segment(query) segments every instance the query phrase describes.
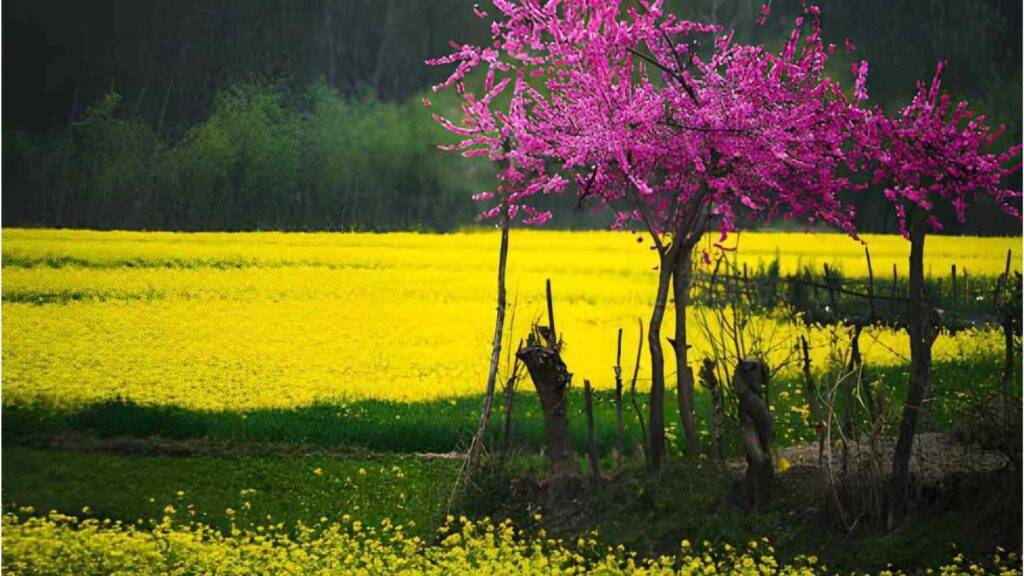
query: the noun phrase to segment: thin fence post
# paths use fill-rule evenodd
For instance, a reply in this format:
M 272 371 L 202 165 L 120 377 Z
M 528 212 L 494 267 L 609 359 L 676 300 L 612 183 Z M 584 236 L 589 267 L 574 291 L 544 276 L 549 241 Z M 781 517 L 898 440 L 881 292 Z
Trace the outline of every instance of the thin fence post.
M 955 309 L 958 303 L 958 291 L 957 272 L 957 268 L 955 263 L 951 265 L 951 293 L 952 305 Z
M 590 380 L 584 379 L 585 405 L 588 440 L 588 455 L 592 474 L 594 478 L 599 477 L 599 468 L 595 437 L 594 426 L 592 391 Z
M 865 251 L 868 273 L 868 289 L 869 311 L 869 319 L 873 320 L 875 317 L 874 286 L 874 279 L 872 263 L 870 253 L 868 248 L 865 244 Z
M 894 262 L 892 269 L 892 279 L 891 294 L 892 312 L 894 315 L 898 313 L 899 296 L 898 283 L 897 264 Z

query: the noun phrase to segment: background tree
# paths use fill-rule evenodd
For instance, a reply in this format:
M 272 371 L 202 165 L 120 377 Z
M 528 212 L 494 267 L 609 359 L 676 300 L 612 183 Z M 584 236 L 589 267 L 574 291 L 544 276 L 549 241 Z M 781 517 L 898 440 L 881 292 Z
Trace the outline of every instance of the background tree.
M 1003 129 L 990 130 L 984 116 L 973 113 L 965 100 L 954 105 L 951 95 L 941 92 L 941 78 L 945 63 L 940 61 L 930 85 L 920 83 L 912 102 L 892 118 L 879 116 L 869 121 L 868 130 L 874 129 L 877 140 L 875 181 L 884 187 L 885 196 L 894 208 L 903 235 L 910 242 L 908 307 L 906 319 L 911 351 L 911 367 L 906 399 L 893 458 L 888 517 L 890 528 L 901 518 L 907 505 L 909 463 L 919 414 L 928 395 L 931 366 L 931 347 L 941 327 L 938 312 L 925 301 L 923 261 L 926 235 L 930 231 L 940 231 L 944 227 L 934 213 L 939 204 L 946 204 L 954 210 L 958 220 L 964 220 L 968 205 L 986 196 L 1013 217 L 1019 218 L 1020 191 L 1007 188 L 1007 178 L 1021 167 L 1010 163 L 1020 154 L 1021 146 L 1016 144 L 1003 152 L 987 152 Z

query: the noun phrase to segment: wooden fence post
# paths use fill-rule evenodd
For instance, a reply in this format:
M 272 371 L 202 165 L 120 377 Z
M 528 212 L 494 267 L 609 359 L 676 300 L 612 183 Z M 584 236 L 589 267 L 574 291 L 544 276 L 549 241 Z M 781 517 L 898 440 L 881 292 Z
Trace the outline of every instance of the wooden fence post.
M 593 410 L 592 389 L 590 381 L 586 379 L 584 381 L 585 405 L 588 441 L 588 454 L 592 475 L 595 479 L 599 477 L 599 467 L 594 429 L 594 419 Z

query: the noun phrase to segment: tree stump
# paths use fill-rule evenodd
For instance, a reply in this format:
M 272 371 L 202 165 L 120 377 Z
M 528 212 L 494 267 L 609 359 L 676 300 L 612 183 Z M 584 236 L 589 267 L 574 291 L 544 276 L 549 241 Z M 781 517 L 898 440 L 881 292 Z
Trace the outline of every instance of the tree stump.
M 747 470 L 741 484 L 742 500 L 745 507 L 754 510 L 767 501 L 774 478 L 772 455 L 773 432 L 771 415 L 764 397 L 766 369 L 762 361 L 754 358 L 747 358 L 739 362 L 736 368 L 733 381 L 733 386 L 739 401 L 740 436 L 747 464 Z
M 566 394 L 571 381 L 571 375 L 561 357 L 557 344 L 546 344 L 531 334 L 525 347 L 518 352 L 517 356 L 527 368 L 540 399 L 545 425 L 549 474 L 552 479 L 578 476 L 578 463 L 570 440 L 567 413 Z

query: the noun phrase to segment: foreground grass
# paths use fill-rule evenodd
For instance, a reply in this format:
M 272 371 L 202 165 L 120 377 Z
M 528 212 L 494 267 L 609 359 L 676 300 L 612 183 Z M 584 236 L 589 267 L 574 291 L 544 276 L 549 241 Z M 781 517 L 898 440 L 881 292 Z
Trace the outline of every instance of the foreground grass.
M 51 510 L 79 516 L 116 520 L 129 525 L 160 518 L 172 509 L 174 518 L 195 521 L 223 530 L 233 525 L 254 530 L 258 525 L 283 523 L 288 526 L 317 524 L 322 519 L 338 523 L 345 514 L 368 524 L 379 524 L 385 517 L 413 521 L 412 533 L 429 534 L 439 525 L 461 461 L 377 454 L 356 454 L 343 458 L 320 455 L 295 455 L 286 457 L 228 456 L 137 456 L 57 450 L 41 450 L 5 445 L 2 454 L 3 503 L 7 511 L 29 506 L 42 513 Z
M 201 525 L 179 526 L 168 520 L 148 531 L 90 520 L 82 522 L 58 515 L 22 521 L 12 515 L 3 516 L 4 565 L 9 574 L 73 574 L 82 575 L 120 573 L 144 574 L 193 573 L 271 574 L 576 574 L 580 573 L 670 575 L 679 574 L 810 575 L 830 571 L 814 557 L 802 557 L 782 566 L 776 561 L 769 540 L 751 541 L 740 548 L 696 548 L 688 541 L 681 542 L 677 553 L 657 560 L 639 560 L 622 548 L 601 548 L 592 539 L 564 542 L 526 536 L 509 523 L 465 522 L 443 527 L 438 544 L 426 544 L 421 538 L 406 536 L 401 527 L 386 523 L 378 527 L 334 524 L 323 530 L 302 529 L 294 537 L 275 530 L 233 531 L 229 536 Z M 967 564 L 959 555 L 941 569 L 942 575 L 994 573 L 1009 576 L 1021 573 L 1016 556 L 994 557 L 987 565 Z
M 840 523 L 832 495 L 826 492 L 816 469 L 797 466 L 778 474 L 769 502 L 754 512 L 746 511 L 736 502 L 738 475 L 725 475 L 712 463 L 672 458 L 658 473 L 649 474 L 639 461 L 633 461 L 609 480 L 572 493 L 572 498 L 553 499 L 545 486 L 499 472 L 480 479 L 462 502 L 461 511 L 472 517 L 510 518 L 517 526 L 528 526 L 537 510 L 543 513 L 543 527 L 553 536 L 574 540 L 579 534 L 598 533 L 600 543 L 622 546 L 651 558 L 675 554 L 680 540 L 707 541 L 719 547 L 769 536 L 781 563 L 812 553 L 839 572 L 878 572 L 891 567 L 922 573 L 926 567 L 937 567 L 957 552 L 977 561 L 989 556 L 997 547 L 1020 553 L 1021 477 L 1019 471 L 1001 470 L 979 474 L 961 474 L 947 478 L 942 487 L 932 486 L 915 504 L 915 513 L 896 530 L 887 533 L 850 499 L 844 506 L 858 521 L 849 529 Z
M 163 516 L 141 527 L 107 519 L 83 519 L 54 512 L 37 517 L 23 512 L 3 515 L 3 564 L 8 574 L 192 574 L 197 573 L 272 574 L 639 574 L 658 575 L 681 574 L 806 575 L 849 571 L 815 552 L 833 555 L 836 549 L 852 544 L 843 539 L 821 548 L 823 531 L 815 535 L 799 522 L 787 532 L 806 532 L 808 553 L 780 558 L 769 539 L 741 535 L 734 542 L 678 539 L 668 552 L 657 557 L 638 555 L 626 545 L 603 545 L 604 536 L 595 530 L 564 540 L 547 532 L 545 516 L 535 513 L 522 530 L 512 521 L 449 519 L 427 538 L 413 534 L 416 525 L 384 519 L 374 525 L 345 517 L 336 522 L 323 518 L 312 523 L 274 524 L 272 520 L 254 527 L 216 528 L 194 520 L 180 520 L 170 508 Z M 904 565 L 911 574 L 937 568 L 942 575 L 1020 574 L 1020 556 L 1000 550 L 973 559 L 951 547 L 936 557 L 920 555 L 919 529 L 881 546 L 875 541 L 846 552 L 846 559 L 854 558 L 857 573 L 901 574 Z M 896 564 L 877 568 L 873 553 L 902 545 L 917 555 L 908 564 L 897 554 Z M 771 511 L 747 523 L 762 529 L 779 518 Z M 785 525 L 777 524 L 772 527 L 786 531 Z
M 438 534 L 460 461 L 384 454 L 240 456 L 146 456 L 5 446 L 3 453 L 3 497 L 5 511 L 24 520 L 58 514 L 89 520 L 84 531 L 68 519 L 35 520 L 24 527 L 4 525 L 5 567 L 21 553 L 37 564 L 31 573 L 48 573 L 38 566 L 51 560 L 66 573 L 78 573 L 76 550 L 86 550 L 92 566 L 120 566 L 105 546 L 144 550 L 198 537 L 211 547 L 187 552 L 235 563 L 260 535 L 286 550 L 303 549 L 313 540 L 351 533 L 354 525 L 378 530 L 361 538 L 388 536 L 380 527 L 401 525 L 405 536 L 421 538 L 416 546 L 441 543 Z M 571 500 L 551 501 L 542 487 L 523 476 L 482 476 L 454 503 L 453 514 L 509 520 L 525 532 L 525 544 L 534 555 L 549 537 L 575 543 L 580 536 L 597 543 L 588 546 L 588 562 L 596 551 L 623 546 L 614 556 L 625 563 L 624 549 L 644 558 L 676 557 L 683 539 L 718 552 L 768 535 L 776 549 L 773 555 L 781 564 L 801 563 L 800 556 L 812 555 L 838 571 L 877 572 L 891 566 L 913 571 L 946 563 L 959 552 L 972 563 L 990 559 L 997 546 L 1019 553 L 1020 476 L 999 472 L 976 477 L 952 479 L 941 499 L 933 505 L 923 504 L 918 515 L 899 530 L 888 534 L 864 522 L 855 531 L 845 531 L 828 512 L 829 502 L 816 476 L 797 466 L 781 474 L 771 504 L 751 514 L 730 502 L 734 487 L 713 465 L 671 458 L 659 475 L 649 475 L 635 458 L 609 482 L 581 485 Z M 302 569 L 342 560 L 354 551 L 318 549 L 301 552 L 257 551 L 273 563 L 277 555 L 317 554 Z M 535 458 L 515 460 L 510 473 L 537 472 Z M 35 538 L 46 546 L 37 554 L 17 538 Z M 177 552 L 159 562 L 181 561 Z M 417 546 L 412 554 L 431 556 Z

